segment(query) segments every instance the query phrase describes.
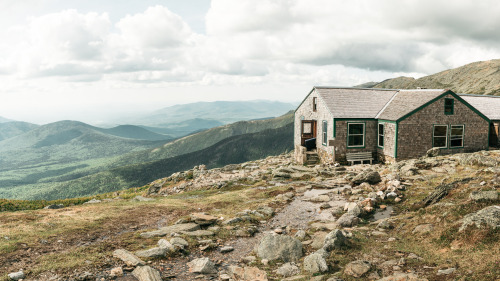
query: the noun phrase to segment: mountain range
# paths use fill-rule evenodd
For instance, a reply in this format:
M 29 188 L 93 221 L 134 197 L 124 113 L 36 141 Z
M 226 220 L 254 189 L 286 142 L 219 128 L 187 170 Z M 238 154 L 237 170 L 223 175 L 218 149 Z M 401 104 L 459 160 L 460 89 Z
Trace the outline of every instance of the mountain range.
M 416 79 L 411 77 L 399 77 L 385 80 L 381 82 L 370 82 L 359 85 L 356 87 L 397 89 L 414 89 L 419 88 L 442 89 L 450 89 L 457 93 L 485 95 L 500 95 L 500 58 L 494 60 L 474 62 L 457 68 L 446 70 L 441 72 Z

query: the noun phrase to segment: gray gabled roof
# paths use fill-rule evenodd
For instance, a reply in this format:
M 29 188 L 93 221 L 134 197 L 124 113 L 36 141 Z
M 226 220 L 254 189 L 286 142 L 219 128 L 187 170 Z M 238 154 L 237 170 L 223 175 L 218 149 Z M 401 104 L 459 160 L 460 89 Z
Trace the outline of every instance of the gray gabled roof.
M 448 91 L 441 89 L 416 89 L 414 90 L 400 90 L 381 112 L 377 116 L 378 119 L 391 120 L 396 121 L 429 102 L 438 97 Z
M 320 97 L 324 102 L 332 114 L 334 118 L 375 118 L 378 114 L 397 92 L 399 90 L 360 88 L 348 88 L 326 87 L 314 87 Z
M 459 96 L 482 113 L 491 120 L 500 120 L 500 97 L 495 96 L 479 95 L 475 95 L 459 94 Z

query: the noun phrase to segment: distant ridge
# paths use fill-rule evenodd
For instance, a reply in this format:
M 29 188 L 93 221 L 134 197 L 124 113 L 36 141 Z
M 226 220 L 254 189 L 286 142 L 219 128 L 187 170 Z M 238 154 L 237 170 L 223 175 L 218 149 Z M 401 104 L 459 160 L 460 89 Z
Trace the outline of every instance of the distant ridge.
M 0 123 L 11 122 L 15 120 L 8 119 L 1 116 L 0 117 Z
M 419 88 L 442 89 L 450 89 L 457 93 L 485 95 L 493 95 L 500 96 L 500 58 L 494 60 L 474 62 L 457 68 L 447 70 L 417 79 L 410 77 L 399 77 L 385 80 L 381 82 L 373 84 L 373 82 L 365 83 L 355 87 L 381 88 L 394 89 L 410 89 Z

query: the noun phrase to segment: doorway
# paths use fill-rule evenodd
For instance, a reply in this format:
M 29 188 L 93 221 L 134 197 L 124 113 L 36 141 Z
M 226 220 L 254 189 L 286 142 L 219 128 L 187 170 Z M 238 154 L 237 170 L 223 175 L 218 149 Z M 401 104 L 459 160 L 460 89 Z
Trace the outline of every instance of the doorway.
M 316 138 L 317 128 L 316 129 L 317 124 L 315 120 L 302 120 L 301 129 L 301 145 L 304 146 L 305 146 L 305 142 L 307 139 Z

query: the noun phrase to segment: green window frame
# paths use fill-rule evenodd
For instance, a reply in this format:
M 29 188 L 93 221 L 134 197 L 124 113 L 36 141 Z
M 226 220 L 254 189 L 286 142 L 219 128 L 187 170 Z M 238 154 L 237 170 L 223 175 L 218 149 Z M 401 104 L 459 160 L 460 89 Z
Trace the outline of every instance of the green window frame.
M 463 148 L 464 146 L 464 136 L 465 126 L 463 125 L 450 125 L 450 142 L 449 147 L 452 148 Z
M 433 140 L 432 145 L 433 143 L 433 148 L 447 148 L 448 140 L 448 125 L 433 125 Z
M 365 144 L 365 123 L 353 122 L 347 124 L 347 147 L 350 148 L 364 148 Z
M 322 136 L 322 144 L 326 146 L 327 144 L 327 135 L 328 125 L 327 121 L 323 121 L 322 126 L 323 124 L 322 129 L 323 127 Z
M 444 101 L 444 114 L 447 115 L 453 115 L 454 113 L 454 99 L 450 98 L 445 98 Z
M 383 148 L 384 146 L 385 124 L 383 123 L 378 123 L 378 147 L 379 147 Z

